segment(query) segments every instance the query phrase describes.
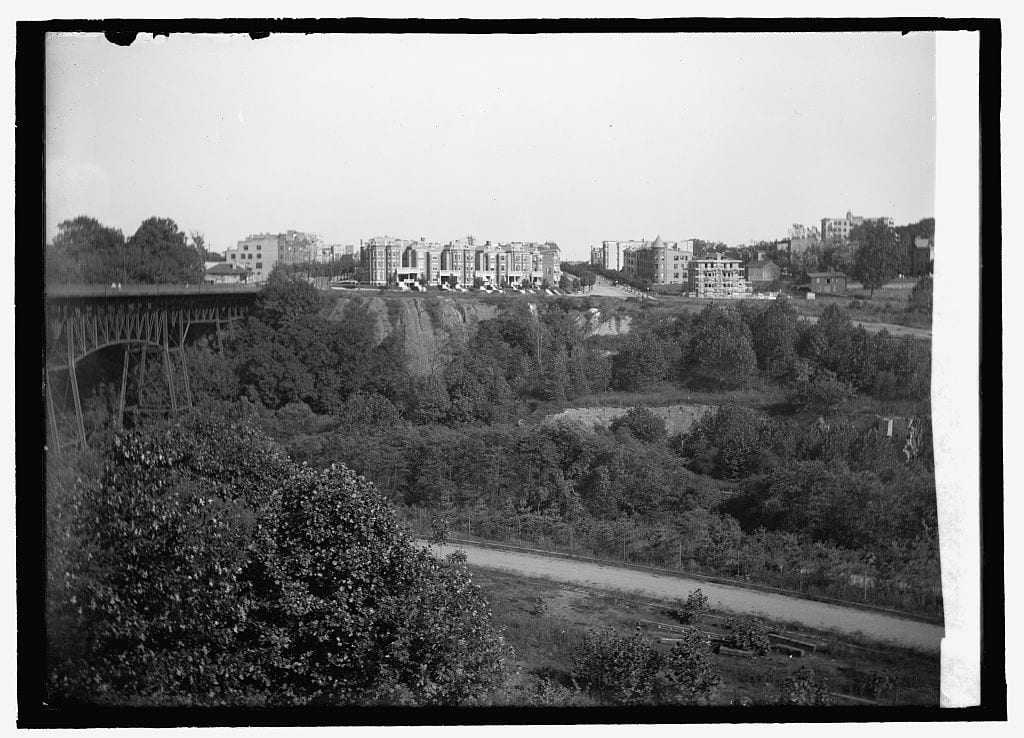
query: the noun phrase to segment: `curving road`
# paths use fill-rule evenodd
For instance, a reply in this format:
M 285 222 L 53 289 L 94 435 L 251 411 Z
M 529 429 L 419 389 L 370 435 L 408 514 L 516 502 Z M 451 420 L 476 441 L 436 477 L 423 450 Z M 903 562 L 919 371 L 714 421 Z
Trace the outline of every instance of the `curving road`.
M 938 653 L 943 635 L 943 627 L 873 611 L 863 610 L 771 593 L 674 576 L 667 576 L 581 561 L 459 544 L 448 544 L 440 550 L 444 555 L 457 549 L 465 552 L 470 565 L 578 584 L 590 587 L 641 593 L 648 596 L 666 599 L 685 598 L 690 591 L 699 587 L 709 599 L 713 609 L 759 615 L 772 620 L 797 623 L 809 628 L 855 634 L 877 642 L 884 642 Z

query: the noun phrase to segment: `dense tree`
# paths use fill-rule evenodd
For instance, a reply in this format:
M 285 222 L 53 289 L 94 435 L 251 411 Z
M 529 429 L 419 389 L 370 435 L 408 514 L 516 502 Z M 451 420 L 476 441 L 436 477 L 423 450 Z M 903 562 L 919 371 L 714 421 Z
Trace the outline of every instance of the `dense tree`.
M 740 478 L 756 472 L 760 468 L 761 456 L 765 446 L 762 436 L 764 418 L 754 410 L 735 404 L 726 404 L 715 410 L 708 411 L 681 440 L 681 451 L 691 462 L 698 471 L 727 478 Z
M 735 309 L 728 307 L 723 308 L 711 303 L 693 321 L 693 331 L 689 349 L 689 365 L 694 376 L 703 382 L 726 387 L 745 387 L 752 381 L 757 369 L 757 359 L 753 346 L 753 339 L 749 328 Z
M 609 428 L 614 432 L 621 428 L 628 430 L 638 440 L 648 443 L 656 442 L 664 438 L 666 434 L 665 420 L 644 404 L 640 404 L 631 408 L 626 413 L 612 421 Z
M 669 369 L 664 343 L 658 336 L 650 332 L 641 332 L 631 335 L 626 345 L 613 359 L 613 382 L 617 388 L 629 391 L 648 391 L 665 379 Z
M 47 284 L 66 283 L 104 283 L 128 280 L 127 257 L 124 237 L 120 230 L 104 226 L 94 219 L 86 216 L 79 217 L 60 223 L 52 244 L 46 247 L 46 280 Z
M 868 221 L 860 225 L 854 226 L 849 239 L 857 245 L 852 270 L 853 276 L 869 289 L 872 297 L 875 290 L 897 276 L 904 267 L 905 251 L 898 242 L 895 229 L 889 228 L 883 221 Z
M 491 628 L 488 605 L 460 563 L 439 561 L 413 546 L 376 490 L 344 468 L 296 468 L 262 434 L 243 424 L 201 418 L 151 431 L 135 431 L 118 436 L 100 480 L 73 483 L 57 474 L 51 489 L 60 510 L 52 544 L 59 559 L 69 565 L 65 575 L 51 588 L 52 701 L 77 700 L 139 704 L 341 704 L 350 703 L 451 704 L 479 700 L 504 681 L 507 650 Z
M 791 301 L 780 297 L 769 308 L 758 313 L 751 323 L 752 342 L 759 368 L 772 378 L 781 378 L 791 371 L 796 354 L 795 348 L 798 335 L 796 310 Z
M 151 217 L 141 223 L 136 232 L 127 239 L 130 281 L 152 284 L 163 283 L 201 283 L 203 279 L 203 257 L 199 250 L 189 244 L 186 236 L 171 219 Z

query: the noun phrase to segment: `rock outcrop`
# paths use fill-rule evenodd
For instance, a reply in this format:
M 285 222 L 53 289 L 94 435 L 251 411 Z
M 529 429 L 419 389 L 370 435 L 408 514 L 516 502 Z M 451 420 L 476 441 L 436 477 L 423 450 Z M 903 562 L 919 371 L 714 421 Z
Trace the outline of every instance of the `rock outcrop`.
M 329 320 L 344 321 L 352 318 L 358 309 L 365 310 L 373 325 L 375 340 L 379 342 L 394 334 L 400 335 L 405 352 L 407 369 L 415 376 L 426 376 L 443 365 L 445 358 L 454 347 L 464 343 L 473 333 L 477 324 L 496 315 L 495 307 L 474 299 L 429 295 L 373 296 L 357 295 L 338 295 L 326 316 Z

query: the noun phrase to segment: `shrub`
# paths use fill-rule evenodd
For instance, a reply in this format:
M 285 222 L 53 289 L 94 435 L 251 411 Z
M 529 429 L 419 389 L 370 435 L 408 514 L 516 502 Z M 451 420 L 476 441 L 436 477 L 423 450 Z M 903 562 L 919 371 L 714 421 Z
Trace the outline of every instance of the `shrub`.
M 747 617 L 731 618 L 727 621 L 726 627 L 730 631 L 727 637 L 727 645 L 734 648 L 750 651 L 760 656 L 768 655 L 770 648 L 767 625 L 761 619 Z
M 786 678 L 782 688 L 782 692 L 777 699 L 777 704 L 784 705 L 813 706 L 824 706 L 831 705 L 833 701 L 832 696 L 826 681 L 816 679 L 814 672 L 807 667 L 802 667 Z
M 860 691 L 867 696 L 873 698 L 878 698 L 884 696 L 892 691 L 896 683 L 896 679 L 894 674 L 886 670 L 880 673 L 875 670 L 859 684 Z
M 628 410 L 625 414 L 614 419 L 609 426 L 613 433 L 621 428 L 625 428 L 637 439 L 647 443 L 652 443 L 663 439 L 666 434 L 666 425 L 664 419 L 643 404 L 638 404 Z
M 791 388 L 789 394 L 789 399 L 799 410 L 827 414 L 835 413 L 843 403 L 855 396 L 855 392 L 852 385 L 839 379 L 833 371 L 818 368 L 809 376 L 805 375 L 798 378 Z
M 69 567 L 51 612 L 67 620 L 53 624 L 50 634 L 81 633 L 78 642 L 66 645 L 54 639 L 51 703 L 72 700 L 113 703 L 262 704 L 362 703 L 449 704 L 477 701 L 504 681 L 507 650 L 491 626 L 488 604 L 459 560 L 439 561 L 414 546 L 374 487 L 341 466 L 323 471 L 295 467 L 266 436 L 247 425 L 199 418 L 149 431 L 137 430 L 117 436 L 99 482 L 54 488 L 64 496 L 57 553 Z
M 690 631 L 674 646 L 666 659 L 664 673 L 668 693 L 671 699 L 686 704 L 706 704 L 714 694 L 721 680 L 720 672 L 716 667 L 709 642 L 703 635 L 695 631 Z
M 708 600 L 707 596 L 703 594 L 702 590 L 698 588 L 688 594 L 687 598 L 673 614 L 682 624 L 690 624 L 700 616 L 705 614 L 709 611 Z
M 573 678 L 580 687 L 593 692 L 617 704 L 640 704 L 652 702 L 656 696 L 660 657 L 658 653 L 640 633 L 625 635 L 610 631 L 589 631 L 575 652 Z

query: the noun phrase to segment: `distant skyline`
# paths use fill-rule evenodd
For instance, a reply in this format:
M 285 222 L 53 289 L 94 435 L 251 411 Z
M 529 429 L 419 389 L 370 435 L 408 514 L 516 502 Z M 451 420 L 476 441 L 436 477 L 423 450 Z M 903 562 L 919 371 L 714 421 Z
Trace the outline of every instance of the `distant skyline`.
M 791 224 L 818 225 L 822 217 L 888 215 L 900 225 L 935 215 L 935 34 L 847 34 L 311 35 L 279 34 L 257 41 L 238 35 L 174 35 L 118 47 L 96 34 L 55 34 L 47 41 L 46 236 L 50 241 L 59 222 L 86 214 L 129 235 L 149 216 L 171 217 L 183 231 L 202 231 L 210 248 L 222 252 L 253 232 L 317 231 L 330 243 L 355 243 L 378 234 L 445 242 L 468 235 L 491 241 L 557 241 L 565 259 L 584 259 L 601 240 L 702 238 L 731 244 L 782 237 Z

